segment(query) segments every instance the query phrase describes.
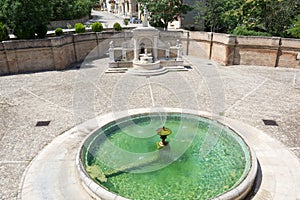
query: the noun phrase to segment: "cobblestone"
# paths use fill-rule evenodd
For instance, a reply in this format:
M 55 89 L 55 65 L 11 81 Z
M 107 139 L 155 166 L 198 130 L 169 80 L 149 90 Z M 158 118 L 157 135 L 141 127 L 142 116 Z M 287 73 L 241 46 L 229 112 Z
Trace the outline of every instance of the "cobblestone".
M 185 72 L 171 72 L 161 76 L 151 77 L 136 77 L 125 74 L 104 74 L 105 65 L 103 60 L 93 62 L 94 67 L 82 68 L 78 70 L 56 71 L 0 77 L 0 144 L 1 148 L 0 153 L 0 189 L 1 199 L 16 199 L 22 175 L 32 159 L 49 143 L 56 137 L 77 124 L 102 114 L 114 111 L 145 107 L 178 107 L 203 110 L 220 114 L 233 119 L 237 119 L 261 130 L 281 142 L 300 159 L 300 92 L 299 85 L 300 70 L 294 69 L 261 67 L 257 66 L 220 66 L 210 61 L 189 57 L 189 61 L 194 63 L 192 70 Z M 262 119 L 275 119 L 279 126 L 265 126 Z M 37 121 L 44 121 L 50 120 L 49 126 L 41 127 L 35 127 Z

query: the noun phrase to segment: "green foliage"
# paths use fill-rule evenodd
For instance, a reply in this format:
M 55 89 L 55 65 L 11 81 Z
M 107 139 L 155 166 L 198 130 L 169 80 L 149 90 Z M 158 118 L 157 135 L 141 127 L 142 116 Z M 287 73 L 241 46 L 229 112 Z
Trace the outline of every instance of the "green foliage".
M 291 28 L 288 29 L 287 32 L 288 33 L 292 36 L 298 38 L 300 38 L 300 14 L 298 15 L 297 16 L 293 22 L 293 25 L 292 23 Z
M 90 15 L 92 7 L 96 4 L 97 1 L 93 0 L 52 0 L 52 15 L 51 20 L 65 20 L 76 19 L 81 18 L 85 16 Z
M 40 37 L 45 37 L 45 27 L 48 23 L 51 15 L 51 1 L 45 0 L 38 0 L 34 1 L 24 0 L 2 0 L 2 10 L 0 15 L 4 17 L 8 26 L 12 29 L 14 34 L 19 38 L 35 38 L 35 33 Z
M 190 7 L 181 1 L 179 0 L 159 0 L 161 1 L 153 0 L 138 0 L 139 3 L 146 6 L 150 14 L 150 24 L 156 26 L 160 26 L 166 29 L 167 29 L 169 23 L 173 22 L 175 19 L 183 14 L 185 14 L 192 9 Z
M 85 26 L 81 23 L 76 23 L 74 27 L 75 28 L 75 32 L 78 33 L 83 33 L 87 30 L 85 30 Z
M 103 25 L 99 22 L 95 22 L 92 26 L 92 30 L 95 32 L 99 32 L 103 31 Z
M 200 23 L 203 21 L 205 22 L 205 26 L 210 29 L 211 33 L 212 32 L 218 31 L 222 27 L 223 23 L 223 16 L 222 16 L 225 11 L 224 2 L 225 4 L 224 0 L 207 0 L 205 1 L 196 1 L 193 7 L 197 12 L 197 14 L 195 18 L 196 23 Z
M 63 29 L 61 28 L 56 28 L 55 33 L 56 36 L 60 36 L 64 34 L 63 31 Z
M 300 0 L 209 0 L 201 1 L 195 0 L 194 9 L 197 14 L 194 20 L 198 23 L 202 23 L 205 22 L 205 30 L 207 31 L 232 33 L 233 30 L 238 26 L 244 26 L 249 31 L 253 31 L 253 35 L 257 32 L 266 32 L 276 36 L 280 36 L 282 37 L 287 36 L 287 29 L 292 25 L 292 20 L 300 11 Z
M 7 27 L 1 22 L 0 23 L 0 41 L 6 40 L 9 39 L 9 35 Z
M 0 0 L 0 19 L 12 29 L 14 34 L 20 39 L 28 39 L 38 37 L 43 39 L 46 35 L 46 27 L 50 20 L 63 20 L 80 18 L 87 15 L 90 15 L 91 9 L 94 4 L 98 2 L 97 0 L 36 0 L 32 1 L 26 0 Z
M 248 30 L 246 27 L 242 26 L 238 26 L 233 30 L 233 34 L 235 35 L 250 36 L 273 36 L 269 33 L 263 32 L 259 32 L 251 30 Z
M 122 29 L 121 25 L 120 24 L 116 22 L 115 24 L 114 22 L 113 29 L 116 31 L 121 31 Z
M 299 0 L 247 0 L 241 7 L 241 16 L 243 25 L 248 26 L 246 27 L 253 30 L 258 29 L 264 29 L 265 31 L 277 36 L 285 36 L 285 31 L 291 23 L 293 18 L 296 14 L 299 8 L 298 9 Z
M 126 27 L 129 23 L 129 20 L 128 19 L 124 19 L 123 22 Z
M 36 33 L 38 38 L 45 38 L 47 34 L 48 29 L 47 26 L 48 25 L 42 24 L 38 26 L 37 25 L 35 32 Z

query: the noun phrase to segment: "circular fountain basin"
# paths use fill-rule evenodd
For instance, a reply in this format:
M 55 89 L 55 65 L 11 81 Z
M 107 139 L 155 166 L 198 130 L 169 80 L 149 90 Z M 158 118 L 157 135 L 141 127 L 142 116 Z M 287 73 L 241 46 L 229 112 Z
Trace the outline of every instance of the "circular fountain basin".
M 160 63 L 160 61 L 152 62 L 154 63 L 143 60 L 140 60 L 138 61 L 133 61 L 133 68 L 137 70 L 156 70 L 161 68 Z
M 111 120 L 89 135 L 84 142 L 78 154 L 79 170 L 81 179 L 91 193 L 102 199 L 219 199 L 241 199 L 245 197 L 252 187 L 256 175 L 257 167 L 255 154 L 242 138 L 230 128 L 214 120 L 191 113 L 181 113 L 171 112 L 165 113 L 154 112 L 150 113 L 136 114 Z M 169 144 L 162 149 L 158 150 L 156 144 L 160 140 L 156 132 L 157 128 L 162 127 L 162 123 L 173 132 L 168 138 Z
M 141 76 L 148 76 L 159 75 L 167 73 L 168 71 L 167 69 L 161 66 L 160 61 L 150 62 L 144 60 L 139 60 L 137 61 L 133 61 L 133 68 L 130 68 L 128 71 L 129 75 L 130 74 Z

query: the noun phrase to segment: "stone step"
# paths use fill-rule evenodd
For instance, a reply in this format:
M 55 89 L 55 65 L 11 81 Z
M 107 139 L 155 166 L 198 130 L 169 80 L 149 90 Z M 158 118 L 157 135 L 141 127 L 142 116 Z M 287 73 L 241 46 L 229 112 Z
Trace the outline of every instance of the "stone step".
M 168 66 L 164 68 L 169 69 L 167 70 L 171 72 L 174 71 L 189 71 L 189 69 L 188 69 L 183 66 Z
M 129 69 L 127 68 L 109 68 L 104 72 L 107 73 L 124 73 Z

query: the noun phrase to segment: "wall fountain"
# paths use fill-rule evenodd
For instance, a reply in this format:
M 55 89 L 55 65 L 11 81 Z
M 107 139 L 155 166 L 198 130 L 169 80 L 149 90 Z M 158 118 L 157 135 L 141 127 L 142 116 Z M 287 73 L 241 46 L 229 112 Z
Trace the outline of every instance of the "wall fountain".
M 131 40 L 126 42 L 122 43 L 121 47 L 117 47 L 113 41 L 111 41 L 109 51 L 109 55 L 110 59 L 108 72 L 119 69 L 128 71 L 128 73 L 135 75 L 159 75 L 168 72 L 168 70 L 173 69 L 184 70 L 183 63 L 183 48 L 181 43 L 179 39 L 175 40 L 177 45 L 171 47 L 171 44 L 165 41 L 160 40 L 160 31 L 153 27 L 149 26 L 148 19 L 148 12 L 145 7 L 144 14 L 144 21 L 142 27 L 135 28 L 132 32 L 133 36 Z M 117 51 L 121 52 L 121 58 L 117 58 L 116 53 Z

